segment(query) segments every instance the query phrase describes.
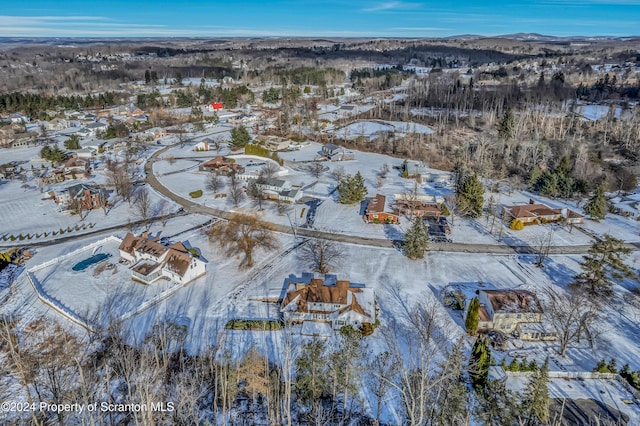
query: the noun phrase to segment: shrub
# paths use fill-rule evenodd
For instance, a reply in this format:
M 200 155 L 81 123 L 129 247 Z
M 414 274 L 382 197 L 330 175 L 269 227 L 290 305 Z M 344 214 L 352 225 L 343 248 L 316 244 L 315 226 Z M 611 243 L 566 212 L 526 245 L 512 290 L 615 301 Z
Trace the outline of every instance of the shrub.
M 513 230 L 521 230 L 524 228 L 524 224 L 521 220 L 517 219 L 513 219 L 510 224 L 510 229 Z
M 202 196 L 203 195 L 203 191 L 201 190 L 197 190 L 189 193 L 189 195 L 193 198 L 198 198 Z
M 374 331 L 374 327 L 371 323 L 367 322 L 364 322 L 360 328 L 360 331 L 363 336 L 367 336 L 371 335 Z
M 25 239 L 25 238 L 21 233 L 18 237 L 19 240 L 21 241 Z
M 225 329 L 242 330 L 278 330 L 283 328 L 283 324 L 279 321 L 265 320 L 252 320 L 234 319 L 230 319 L 225 326 Z

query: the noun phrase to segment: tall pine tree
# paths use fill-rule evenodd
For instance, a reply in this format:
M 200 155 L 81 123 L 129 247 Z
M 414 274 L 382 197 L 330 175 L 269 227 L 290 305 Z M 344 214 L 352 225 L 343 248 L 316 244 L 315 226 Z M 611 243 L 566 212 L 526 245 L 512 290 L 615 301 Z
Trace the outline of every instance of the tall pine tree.
M 472 350 L 469 362 L 469 372 L 472 384 L 475 389 L 485 388 L 488 378 L 488 374 L 491 358 L 491 353 L 487 338 L 483 336 L 477 338 Z
M 468 307 L 467 315 L 465 319 L 465 325 L 466 329 L 469 334 L 474 335 L 478 329 L 479 317 L 479 312 L 480 304 L 478 298 L 474 296 L 471 300 Z
M 484 188 L 475 172 L 473 175 L 464 180 L 459 194 L 461 210 L 463 211 L 466 216 L 473 218 L 477 218 L 481 216 L 484 203 Z
M 428 248 L 428 241 L 429 243 L 428 233 L 421 217 L 415 217 L 412 221 L 411 227 L 405 232 L 403 243 L 403 248 L 406 254 L 409 259 L 422 259 Z
M 522 415 L 527 425 L 549 424 L 549 393 L 547 385 L 548 381 L 548 367 L 549 359 L 547 357 L 540 370 L 534 371 L 524 393 L 524 397 L 522 401 L 521 408 Z
M 585 213 L 591 216 L 591 218 L 601 220 L 605 218 L 607 211 L 607 205 L 606 198 L 604 192 L 604 182 L 598 185 L 594 194 L 584 208 Z
M 599 296 L 608 297 L 612 295 L 612 288 L 614 281 L 618 281 L 632 276 L 630 268 L 624 261 L 626 257 L 630 254 L 630 249 L 624 246 L 624 241 L 615 238 L 608 234 L 604 234 L 603 238 L 594 242 L 588 252 L 590 254 L 583 256 L 584 260 L 581 266 L 583 271 L 574 278 L 574 282 L 570 285 L 577 289 L 584 289 L 594 296 Z
M 512 109 L 508 108 L 501 120 L 498 127 L 499 135 L 501 138 L 507 141 L 511 140 L 514 136 L 515 132 L 515 117 Z

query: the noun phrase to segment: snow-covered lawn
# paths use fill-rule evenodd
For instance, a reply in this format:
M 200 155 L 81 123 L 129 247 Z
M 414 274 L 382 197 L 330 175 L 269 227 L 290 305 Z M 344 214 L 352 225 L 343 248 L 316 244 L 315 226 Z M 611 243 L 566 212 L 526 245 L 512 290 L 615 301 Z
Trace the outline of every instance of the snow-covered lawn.
M 91 223 L 95 224 L 93 228 L 88 227 L 84 230 L 73 231 L 70 235 L 76 235 L 120 224 L 125 225 L 129 222 L 139 220 L 134 207 L 130 207 L 127 202 L 118 201 L 115 206 L 109 209 L 106 217 L 102 209 L 97 209 L 85 212 L 83 221 L 76 215 L 72 215 L 68 212 L 58 210 L 58 205 L 51 199 L 47 193 L 40 193 L 32 179 L 28 184 L 28 188 L 23 188 L 22 182 L 12 181 L 0 185 L 0 237 L 5 234 L 14 236 L 57 231 L 85 223 Z M 161 196 L 149 187 L 145 186 L 149 193 L 151 202 L 155 205 L 162 200 L 170 206 L 169 211 L 174 213 L 180 207 Z M 50 235 L 31 241 L 36 242 L 57 237 Z M 66 186 L 72 185 L 77 182 L 65 182 Z M 60 183 L 57 187 L 63 187 Z
M 403 133 L 430 134 L 434 131 L 426 126 L 421 124 L 410 122 L 386 121 L 377 121 L 360 121 L 352 123 L 335 131 L 336 136 L 347 139 L 363 136 L 368 137 L 372 139 L 378 136 L 382 133 L 388 132 Z

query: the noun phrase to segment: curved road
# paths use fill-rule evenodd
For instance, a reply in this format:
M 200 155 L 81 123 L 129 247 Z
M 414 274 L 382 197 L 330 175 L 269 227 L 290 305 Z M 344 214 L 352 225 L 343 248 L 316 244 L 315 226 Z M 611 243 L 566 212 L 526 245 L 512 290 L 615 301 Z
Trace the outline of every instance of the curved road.
M 145 165 L 146 180 L 155 190 L 182 206 L 187 212 L 208 215 L 226 219 L 230 218 L 230 213 L 226 211 L 204 206 L 181 197 L 172 192 L 159 181 L 153 172 L 153 163 L 157 160 L 159 155 L 177 144 L 167 146 L 153 154 L 147 161 Z M 277 224 L 271 224 L 277 232 L 312 238 L 318 238 L 342 242 L 369 246 L 393 248 L 398 246 L 402 241 L 341 234 L 296 227 L 295 229 L 289 226 Z M 537 254 L 536 248 L 526 245 L 484 244 L 450 243 L 432 243 L 429 247 L 429 251 L 501 254 Z M 586 254 L 591 245 L 574 245 L 572 246 L 549 246 L 549 254 Z M 640 250 L 640 243 L 626 243 L 627 247 L 632 250 Z

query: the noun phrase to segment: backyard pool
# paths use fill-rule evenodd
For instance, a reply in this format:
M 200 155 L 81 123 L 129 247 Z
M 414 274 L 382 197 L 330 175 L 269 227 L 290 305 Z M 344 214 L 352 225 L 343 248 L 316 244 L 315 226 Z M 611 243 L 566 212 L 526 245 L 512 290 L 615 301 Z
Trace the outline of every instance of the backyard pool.
M 73 271 L 82 271 L 86 269 L 90 266 L 94 264 L 98 263 L 110 257 L 112 254 L 104 253 L 99 253 L 92 256 L 74 265 L 72 268 Z

